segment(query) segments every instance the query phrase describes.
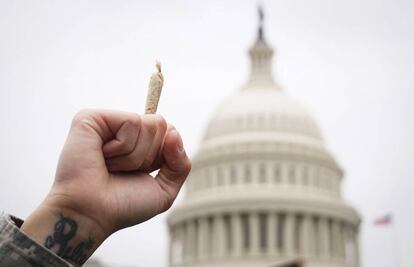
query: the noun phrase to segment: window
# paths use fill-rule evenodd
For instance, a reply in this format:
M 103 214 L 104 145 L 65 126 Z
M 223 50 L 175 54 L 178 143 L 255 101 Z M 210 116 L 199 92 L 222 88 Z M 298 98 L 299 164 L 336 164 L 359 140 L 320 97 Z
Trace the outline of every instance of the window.
M 218 167 L 217 168 L 217 178 L 216 176 L 217 182 L 217 186 L 222 186 L 223 184 L 223 179 L 224 179 L 223 175 L 223 171 L 221 166 L 220 166 Z
M 244 167 L 244 179 L 246 184 L 251 183 L 252 179 L 251 175 L 251 171 L 248 165 L 246 164 Z
M 326 174 L 328 175 L 326 181 L 327 185 L 326 183 L 326 187 L 328 190 L 332 190 L 334 189 L 333 182 L 333 177 L 329 175 L 331 174 L 329 173 Z
M 212 183 L 212 178 L 213 178 L 211 174 L 211 170 L 209 167 L 206 171 L 206 187 L 209 188 L 211 187 L 213 182 Z
M 241 217 L 242 232 L 243 242 L 243 247 L 246 251 L 247 250 L 250 248 L 250 230 L 248 216 L 247 214 L 242 214 Z
M 237 182 L 237 178 L 236 167 L 233 165 L 231 165 L 230 168 L 230 183 L 232 184 L 236 184 Z
M 322 175 L 322 187 L 325 189 L 329 189 L 329 185 L 330 187 L 329 182 L 330 182 L 329 179 L 329 173 L 327 171 L 323 171 L 321 177 Z
M 295 170 L 295 166 L 293 165 L 292 164 L 289 168 L 289 174 L 288 172 L 289 182 L 291 184 L 295 184 L 296 180 L 295 174 L 296 176 Z
M 263 116 L 259 116 L 257 119 L 258 127 L 263 127 L 265 123 L 265 117 Z
M 207 182 L 206 177 L 207 179 L 206 175 L 206 171 L 205 170 L 201 170 L 200 173 L 200 179 L 199 183 L 200 185 L 200 189 L 204 189 L 208 186 L 206 184 Z
M 339 180 L 337 177 L 333 182 L 333 190 L 337 192 L 339 191 Z
M 263 163 L 259 165 L 259 183 L 266 183 L 266 168 L 265 163 L 264 165 Z
M 281 179 L 281 173 L 280 166 L 279 164 L 275 164 L 274 166 L 273 173 L 273 178 L 275 183 L 280 183 Z
M 314 173 L 314 185 L 316 188 L 320 187 L 320 173 L 319 168 L 315 168 Z
M 278 117 L 276 116 L 272 116 L 270 117 L 271 121 L 271 129 L 277 129 L 278 127 Z
M 259 239 L 260 249 L 264 251 L 267 249 L 268 243 L 268 235 L 267 231 L 268 223 L 268 216 L 265 214 L 259 214 L 259 233 L 260 241 Z
M 192 182 L 193 184 L 192 189 L 193 191 L 197 191 L 199 186 L 199 180 L 200 182 L 199 172 L 195 173 L 194 174 L 192 177 Z
M 325 179 L 324 174 L 322 171 L 319 176 L 319 186 L 322 190 L 323 189 L 325 188 Z
M 306 187 L 309 183 L 308 167 L 307 166 L 303 166 L 302 173 L 302 174 L 303 183 Z
M 248 116 L 247 119 L 247 128 L 254 127 L 254 117 L 252 116 Z
M 237 120 L 236 124 L 239 125 L 241 125 L 243 130 L 244 126 L 243 122 L 244 124 L 244 122 L 242 117 L 237 117 L 236 122 Z

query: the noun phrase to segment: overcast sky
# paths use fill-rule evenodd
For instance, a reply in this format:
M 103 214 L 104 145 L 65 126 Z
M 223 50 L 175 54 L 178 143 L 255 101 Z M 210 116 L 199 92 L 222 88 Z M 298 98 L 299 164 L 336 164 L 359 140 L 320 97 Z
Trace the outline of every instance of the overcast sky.
M 257 25 L 256 1 L 35 1 L 0 1 L 0 210 L 25 218 L 39 203 L 48 191 L 54 177 L 55 167 L 73 115 L 81 108 L 91 107 L 143 112 L 148 81 L 156 58 L 162 60 L 165 83 L 159 111 L 181 131 L 188 151 L 193 155 L 196 151 L 205 126 L 215 107 L 226 97 L 234 94 L 247 78 L 248 70 L 247 50 L 253 42 Z M 412 156 L 414 152 L 413 102 L 414 96 L 414 1 L 392 0 L 377 1 L 287 0 L 283 1 L 262 1 L 265 12 L 265 34 L 268 41 L 276 50 L 274 73 L 287 94 L 293 95 L 310 108 L 322 129 L 327 145 L 346 172 L 343 184 L 343 196 L 362 214 L 361 249 L 363 267 L 396 267 L 396 253 L 403 267 L 414 267 L 414 217 L 413 206 L 414 182 Z M 109 263 L 120 263 L 135 266 L 166 267 L 167 235 L 164 214 L 146 223 L 114 234 L 95 252 L 97 257 Z M 395 216 L 394 227 L 376 228 L 372 223 L 375 218 L 390 212 Z

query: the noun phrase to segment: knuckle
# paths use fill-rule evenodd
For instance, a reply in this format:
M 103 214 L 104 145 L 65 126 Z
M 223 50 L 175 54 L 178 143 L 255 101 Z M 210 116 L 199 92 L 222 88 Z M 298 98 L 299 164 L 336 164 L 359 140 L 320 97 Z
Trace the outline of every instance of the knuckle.
M 156 132 L 161 131 L 165 132 L 167 128 L 167 123 L 165 119 L 161 115 L 155 114 L 149 116 L 146 124 L 146 130 L 150 133 L 148 134 L 153 137 L 158 133 Z
M 124 140 L 120 142 L 119 145 L 119 149 L 123 151 L 128 151 L 130 148 L 130 143 L 126 142 L 126 140 Z
M 167 125 L 167 131 L 169 132 L 175 130 L 176 130 L 175 126 L 169 123 Z
M 136 156 L 132 154 L 128 154 L 130 155 L 126 156 L 125 163 L 127 167 L 128 165 L 128 169 L 132 170 L 136 170 L 141 168 L 143 166 L 144 162 L 145 159 Z
M 147 123 L 145 128 L 148 133 L 150 137 L 154 137 L 155 136 L 157 131 L 157 127 L 155 123 L 153 122 L 155 121 L 151 121 Z
M 132 126 L 135 128 L 139 129 L 141 125 L 141 118 L 138 114 L 138 116 L 134 117 L 131 121 Z
M 93 113 L 93 110 L 89 109 L 83 109 L 79 111 L 75 114 L 75 115 L 72 120 L 72 126 L 74 126 L 82 124 L 89 121 Z
M 156 118 L 156 124 L 157 128 L 161 130 L 166 131 L 167 127 L 167 123 L 164 117 L 160 115 L 157 115 Z

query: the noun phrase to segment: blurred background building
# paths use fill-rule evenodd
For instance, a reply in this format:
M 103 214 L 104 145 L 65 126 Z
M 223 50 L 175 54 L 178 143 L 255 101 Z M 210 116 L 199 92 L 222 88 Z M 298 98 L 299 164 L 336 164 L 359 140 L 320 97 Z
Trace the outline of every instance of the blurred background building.
M 170 236 L 170 267 L 198 266 L 233 267 L 260 267 L 281 266 L 296 259 L 303 259 L 306 267 L 328 267 L 359 266 L 358 232 L 360 221 L 358 213 L 342 199 L 340 192 L 343 171 L 325 145 L 320 130 L 307 109 L 293 98 L 289 97 L 283 88 L 272 77 L 272 58 L 274 51 L 266 41 L 263 30 L 263 13 L 259 10 L 260 22 L 256 39 L 249 52 L 251 68 L 250 76 L 244 86 L 234 95 L 224 101 L 210 120 L 199 150 L 193 158 L 193 169 L 187 181 L 185 200 L 170 215 L 168 220 Z

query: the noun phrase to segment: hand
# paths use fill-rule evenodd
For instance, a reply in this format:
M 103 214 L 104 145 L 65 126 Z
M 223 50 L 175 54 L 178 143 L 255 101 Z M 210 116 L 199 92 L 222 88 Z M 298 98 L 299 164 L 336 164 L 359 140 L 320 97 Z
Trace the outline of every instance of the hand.
M 21 229 L 59 254 L 62 247 L 77 248 L 79 244 L 91 241 L 90 251 L 82 253 L 83 259 L 73 259 L 76 255 L 68 254 L 66 259 L 80 265 L 98 245 L 112 233 L 120 229 L 140 223 L 168 209 L 175 199 L 191 168 L 191 163 L 184 150 L 180 135 L 173 126 L 168 125 L 160 115 L 145 115 L 139 116 L 135 114 L 110 111 L 83 111 L 75 116 L 59 162 L 54 183 L 50 192 L 38 209 L 30 216 Z M 61 240 L 64 235 L 68 240 L 70 229 L 78 231 L 66 243 Z M 150 173 L 159 169 L 158 174 L 153 178 Z

